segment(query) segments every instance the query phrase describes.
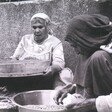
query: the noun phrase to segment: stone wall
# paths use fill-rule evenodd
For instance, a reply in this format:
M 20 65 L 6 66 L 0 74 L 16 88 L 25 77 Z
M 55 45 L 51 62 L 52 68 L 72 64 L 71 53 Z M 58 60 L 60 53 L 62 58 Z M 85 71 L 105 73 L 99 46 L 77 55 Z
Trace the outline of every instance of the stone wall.
M 107 4 L 107 6 L 102 5 L 104 4 L 98 4 L 97 2 L 90 0 L 44 0 L 40 0 L 36 1 L 29 1 L 17 2 L 13 2 L 1 3 L 0 6 L 0 59 L 2 60 L 7 58 L 11 56 L 12 55 L 20 40 L 22 36 L 26 34 L 31 33 L 30 20 L 31 16 L 34 14 L 38 12 L 43 12 L 49 15 L 50 16 L 53 23 L 52 26 L 52 30 L 54 31 L 54 35 L 63 41 L 65 56 L 66 61 L 66 65 L 74 70 L 75 67 L 74 66 L 76 62 L 76 59 L 75 52 L 68 44 L 64 42 L 64 38 L 66 30 L 66 27 L 69 21 L 72 17 L 76 15 L 83 14 L 101 13 L 106 14 L 103 7 L 106 7 L 105 10 L 109 4 Z M 109 13 L 110 17 L 112 14 Z

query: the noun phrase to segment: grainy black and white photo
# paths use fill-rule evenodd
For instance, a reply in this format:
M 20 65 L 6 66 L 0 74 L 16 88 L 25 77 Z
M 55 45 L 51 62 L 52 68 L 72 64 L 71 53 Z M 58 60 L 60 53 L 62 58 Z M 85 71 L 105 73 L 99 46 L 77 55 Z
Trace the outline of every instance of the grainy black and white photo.
M 0 0 L 0 112 L 112 112 L 112 0 Z

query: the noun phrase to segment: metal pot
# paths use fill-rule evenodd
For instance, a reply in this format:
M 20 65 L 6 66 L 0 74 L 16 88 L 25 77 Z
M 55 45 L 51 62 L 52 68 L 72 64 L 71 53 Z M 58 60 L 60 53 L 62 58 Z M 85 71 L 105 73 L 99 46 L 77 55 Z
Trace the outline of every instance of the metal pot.
M 53 99 L 53 97 L 56 91 L 54 90 L 37 90 L 33 91 L 23 92 L 15 95 L 12 99 L 13 103 L 18 107 L 18 111 L 21 112 L 64 112 L 66 111 L 65 107 L 57 105 L 55 103 Z M 36 108 L 32 107 L 31 106 L 37 106 Z M 29 106 L 30 104 L 30 107 Z

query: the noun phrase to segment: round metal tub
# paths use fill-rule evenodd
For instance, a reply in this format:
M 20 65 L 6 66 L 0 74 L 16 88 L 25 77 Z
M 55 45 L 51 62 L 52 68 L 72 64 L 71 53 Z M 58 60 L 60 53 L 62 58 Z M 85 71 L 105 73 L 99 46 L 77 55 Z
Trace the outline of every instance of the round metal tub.
M 21 112 L 64 112 L 66 111 L 65 107 L 57 105 L 55 103 L 53 99 L 53 97 L 56 91 L 54 90 L 37 90 L 33 91 L 23 92 L 15 95 L 12 99 L 13 103 L 18 107 L 18 111 Z
M 13 77 L 11 78 L 16 77 L 27 77 L 32 76 L 43 75 L 43 71 L 50 65 L 50 62 L 49 61 L 45 61 L 35 60 L 31 59 L 33 60 L 4 60 L 0 61 L 0 76 L 1 78 L 4 77 L 2 78 Z
M 33 90 L 42 89 L 47 89 L 46 85 L 45 87 L 44 85 L 45 85 L 43 81 L 45 80 L 43 80 L 44 78 L 43 73 L 47 68 L 50 64 L 50 62 L 48 61 L 43 61 L 34 59 L 22 60 L 12 60 L 9 59 L 5 60 L 0 60 L 0 85 L 4 87 L 4 86 L 7 87 L 8 90 L 14 92 L 16 91 L 17 92 Z

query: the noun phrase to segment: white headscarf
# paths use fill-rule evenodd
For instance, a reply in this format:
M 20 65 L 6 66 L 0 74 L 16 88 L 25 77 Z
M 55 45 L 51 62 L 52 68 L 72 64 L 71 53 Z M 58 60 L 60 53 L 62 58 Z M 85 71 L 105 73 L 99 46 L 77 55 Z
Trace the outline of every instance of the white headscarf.
M 44 13 L 38 13 L 36 14 L 31 17 L 31 21 L 35 18 L 41 18 L 44 19 L 49 25 L 51 22 L 51 21 L 49 17 L 49 16 Z

